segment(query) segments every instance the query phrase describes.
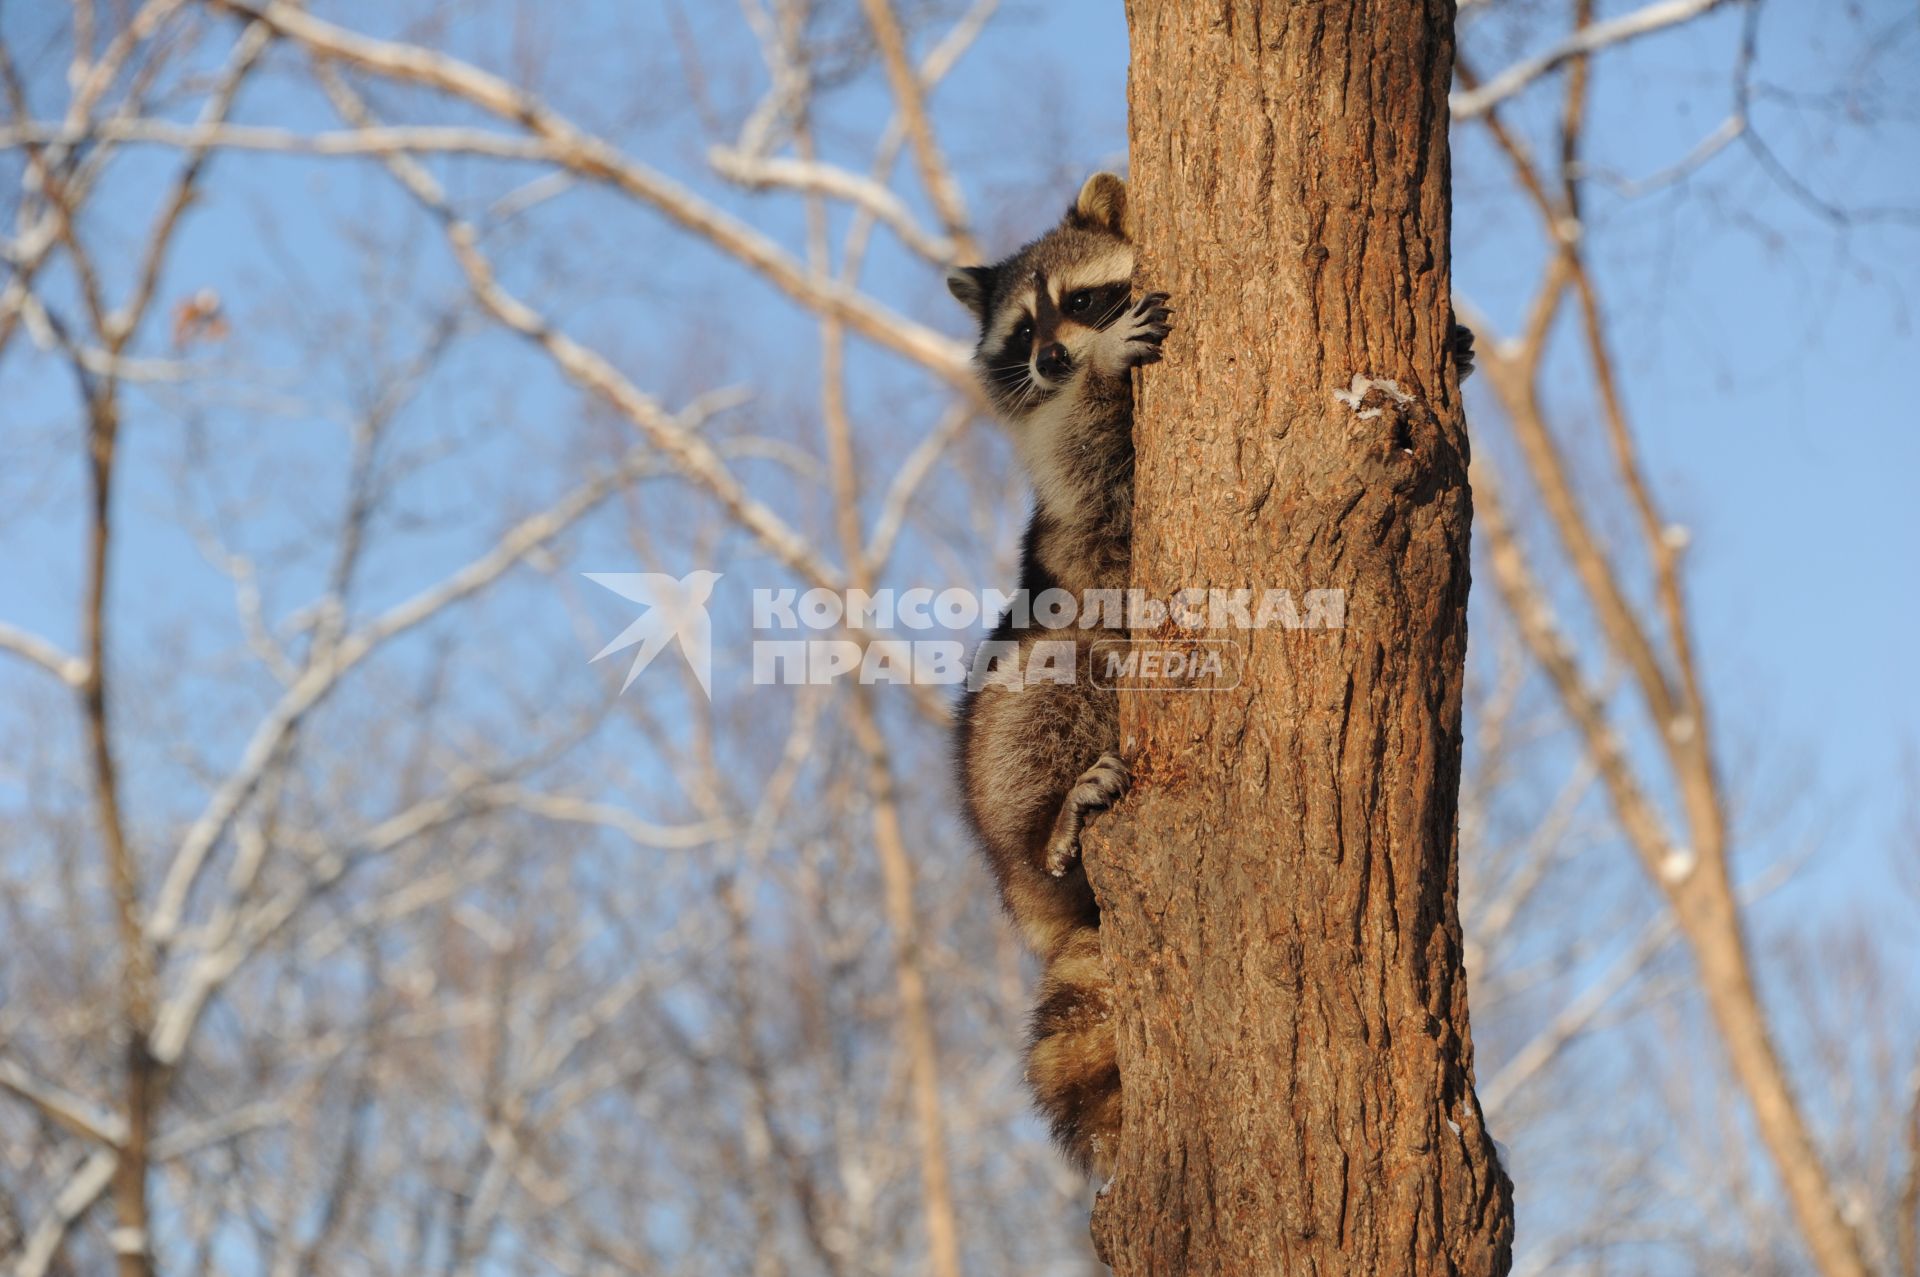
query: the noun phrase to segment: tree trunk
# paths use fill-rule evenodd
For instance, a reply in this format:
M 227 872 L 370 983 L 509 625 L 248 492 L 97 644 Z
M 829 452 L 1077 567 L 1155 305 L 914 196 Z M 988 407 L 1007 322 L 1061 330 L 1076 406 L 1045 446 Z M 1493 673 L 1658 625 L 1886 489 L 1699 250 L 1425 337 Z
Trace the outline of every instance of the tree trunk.
M 1101 900 L 1104 951 L 1114 972 L 1125 1122 L 1116 1178 L 1096 1209 L 1095 1235 L 1118 1275 L 1505 1273 L 1511 1260 L 1512 1192 L 1475 1103 L 1457 898 L 1457 815 L 1470 513 L 1466 442 L 1450 352 L 1448 112 L 1453 4 L 1128 0 L 1132 40 L 1130 224 L 1140 248 L 1137 290 L 1168 289 L 1180 318 L 1163 363 L 1144 372 L 1138 401 L 1134 584 L 1160 599 L 1190 587 L 1290 591 L 1345 590 L 1342 627 L 1222 630 L 1245 650 L 1245 672 L 1236 689 L 1183 695 L 1122 690 L 1122 730 L 1136 770 L 1133 793 L 1089 839 L 1089 869 Z

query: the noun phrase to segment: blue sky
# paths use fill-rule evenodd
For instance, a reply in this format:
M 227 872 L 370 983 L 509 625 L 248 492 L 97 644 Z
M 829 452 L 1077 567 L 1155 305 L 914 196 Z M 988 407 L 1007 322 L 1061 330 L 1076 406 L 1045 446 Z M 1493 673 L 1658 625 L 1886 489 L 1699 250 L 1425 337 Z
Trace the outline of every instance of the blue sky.
M 1728 780 L 1766 861 L 1813 837 L 1819 852 L 1796 883 L 1761 906 L 1762 924 L 1856 921 L 1920 949 L 1920 906 L 1899 891 L 1895 862 L 1913 863 L 1916 733 L 1920 442 L 1910 371 L 1919 360 L 1920 228 L 1897 219 L 1833 226 L 1737 146 L 1685 183 L 1629 201 L 1595 189 L 1586 216 L 1632 416 L 1662 507 L 1693 533 L 1688 582 Z M 259 682 L 233 679 L 232 593 L 175 527 L 172 460 L 205 456 L 234 505 L 257 513 L 239 535 L 261 559 L 270 609 L 283 613 L 312 595 L 323 561 L 296 547 L 337 494 L 343 472 L 338 421 L 307 406 L 278 417 L 254 399 L 187 414 L 165 396 L 139 395 L 131 421 L 115 592 L 128 617 L 114 649 L 129 678 L 182 679 L 194 750 L 217 766 L 230 761 Z M 714 253 L 606 194 L 580 190 L 529 218 L 527 238 L 551 242 L 543 255 L 502 253 L 512 287 L 566 298 L 559 318 L 671 404 L 731 379 L 766 385 L 753 428 L 815 445 L 815 324 Z M 161 296 L 212 284 L 277 324 L 325 331 L 325 302 L 390 309 L 394 350 L 418 341 L 437 304 L 464 295 L 437 233 L 366 163 L 229 157 L 215 166 L 214 197 L 192 212 Z M 1126 31 L 1118 4 L 1012 1 L 934 98 L 934 116 L 989 250 L 1006 251 L 1051 218 L 1088 170 L 1125 162 Z M 1757 121 L 1786 168 L 1825 199 L 1857 208 L 1920 207 L 1920 23 L 1907 0 L 1832 6 L 1775 2 L 1760 22 Z M 359 597 L 364 615 L 464 561 L 501 520 L 463 518 L 474 508 L 505 514 L 547 501 L 598 438 L 580 397 L 517 340 L 470 336 L 417 396 L 417 414 L 465 443 L 459 466 L 425 466 L 403 486 L 407 524 Z M 555 104 L 788 244 L 799 242 L 795 201 L 742 195 L 705 175 L 706 107 L 729 128 L 762 87 L 734 5 L 603 3 L 546 36 Z M 68 384 L 11 354 L 0 372 L 0 617 L 75 647 L 80 479 Z M 1589 162 L 1630 178 L 1659 172 L 1709 136 L 1731 108 L 1728 79 L 1741 13 L 1734 9 L 1605 57 L 1597 77 Z M 1509 330 L 1537 276 L 1540 237 L 1475 128 L 1457 135 L 1455 281 L 1459 292 Z M 606 692 L 585 658 L 630 618 L 613 599 L 586 602 L 598 632 L 576 633 L 551 581 L 516 582 L 463 625 L 508 637 L 516 670 L 566 669 L 583 698 Z M 865 445 L 897 461 L 945 406 L 896 361 L 856 342 L 850 361 Z M 296 343 L 265 327 L 243 341 L 271 386 L 348 404 L 386 351 Z M 663 562 L 642 563 L 618 526 L 588 530 L 568 569 L 686 571 L 713 549 L 678 537 L 712 512 L 697 500 L 645 491 Z M 961 337 L 967 322 L 931 270 L 880 237 L 866 286 L 905 313 Z M 1009 504 L 992 545 L 915 540 L 894 584 L 948 583 L 1004 552 L 1022 515 Z M 826 154 L 860 168 L 885 95 L 870 79 L 839 94 L 819 124 Z M 170 154 L 133 155 L 101 208 L 103 233 L 141 227 Z M 247 90 L 240 120 L 331 128 L 325 104 L 272 78 Z M 1561 367 L 1551 393 L 1572 454 L 1600 466 L 1605 456 L 1578 372 Z M 1552 36 L 1547 18 L 1526 6 L 1506 29 L 1467 28 L 1483 72 Z M 825 527 L 821 502 L 766 462 L 742 461 L 740 474 L 798 524 Z M 158 746 L 135 776 L 148 813 L 199 796 Z M 490 193 L 514 184 L 497 166 L 455 162 L 442 171 L 456 194 Z M 439 35 L 464 55 L 497 65 L 498 27 L 457 23 Z M 787 578 L 734 541 L 747 563 L 722 588 L 744 616 L 747 589 Z M 390 112 L 424 124 L 469 117 L 411 95 L 383 93 Z M 356 226 L 396 237 L 371 274 L 341 233 Z M 485 668 L 461 675 L 470 696 L 501 718 L 512 708 Z M 637 804 L 673 798 L 664 768 L 622 776 Z M 682 34 L 717 55 L 700 70 L 708 102 L 691 105 Z M 328 7 L 346 25 L 387 32 L 395 21 L 382 5 Z M 1551 108 L 1544 85 L 1514 107 L 1524 129 Z M 0 9 L 19 48 L 33 13 Z M 32 676 L 4 664 L 0 688 L 22 688 Z M 740 304 L 752 308 L 750 329 L 720 324 Z M 176 663 L 169 644 L 180 635 L 199 660 Z M 743 670 L 722 648 L 718 681 Z M 1499 425 L 1474 428 L 1497 455 Z M 434 656 L 423 640 L 402 668 Z

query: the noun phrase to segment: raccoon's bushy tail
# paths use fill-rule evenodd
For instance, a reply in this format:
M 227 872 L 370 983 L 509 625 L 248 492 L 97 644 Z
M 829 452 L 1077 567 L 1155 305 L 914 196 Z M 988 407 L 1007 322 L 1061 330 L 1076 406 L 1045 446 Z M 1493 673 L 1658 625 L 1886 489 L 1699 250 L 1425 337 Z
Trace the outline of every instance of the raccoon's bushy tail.
M 1048 958 L 1030 1028 L 1026 1075 L 1039 1107 L 1048 1120 L 1055 1138 L 1076 1166 L 1103 1179 L 1108 1178 L 1122 1120 L 1111 985 L 1101 955 L 1098 927 L 1082 926 L 1072 929 Z

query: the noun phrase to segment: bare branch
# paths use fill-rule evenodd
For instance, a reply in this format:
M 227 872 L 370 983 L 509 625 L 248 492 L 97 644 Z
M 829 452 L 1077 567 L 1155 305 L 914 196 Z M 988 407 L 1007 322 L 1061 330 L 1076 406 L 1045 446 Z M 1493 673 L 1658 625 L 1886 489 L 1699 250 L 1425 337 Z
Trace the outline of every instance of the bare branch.
M 283 740 L 299 721 L 326 697 L 350 671 L 386 643 L 483 590 L 557 538 L 655 461 L 649 449 L 635 449 L 618 465 L 589 479 L 553 506 L 516 524 L 487 552 L 436 585 L 391 608 L 346 637 L 308 665 L 256 729 L 233 772 L 223 781 L 181 842 L 157 895 L 147 927 L 155 945 L 166 945 L 178 931 L 190 892 L 208 856 L 254 791 Z
M 733 149 L 717 147 L 709 151 L 709 160 L 719 174 L 750 188 L 779 188 L 832 197 L 853 203 L 893 230 L 903 243 L 929 261 L 943 265 L 955 261 L 958 251 L 955 240 L 929 234 L 915 222 L 904 202 L 888 188 L 869 178 L 823 163 L 776 157 L 759 159 Z
M 135 286 L 124 304 L 111 315 L 100 335 L 111 354 L 119 355 L 148 310 L 158 284 L 160 272 L 174 234 L 204 172 L 212 150 L 204 144 L 190 148 L 188 158 L 148 236 L 147 245 L 137 269 Z M 240 89 L 272 39 L 265 24 L 251 24 L 235 44 L 220 79 L 203 108 L 199 123 L 204 127 L 217 127 L 230 111 Z
M 871 536 L 863 552 L 864 560 L 876 570 L 888 562 L 916 493 L 945 452 L 968 428 L 975 416 L 971 405 L 961 404 L 950 408 L 933 429 L 919 441 L 903 462 L 889 485 Z
M 1580 673 L 1572 647 L 1555 618 L 1547 596 L 1528 566 L 1508 516 L 1500 482 L 1487 461 L 1474 459 L 1471 476 L 1478 524 L 1488 538 L 1488 558 L 1495 580 L 1527 646 L 1558 692 L 1561 704 L 1581 734 L 1587 752 L 1606 787 L 1622 825 L 1649 874 L 1658 882 L 1691 873 L 1694 863 L 1693 853 L 1677 847 L 1663 820 L 1636 777 L 1620 737 L 1608 721 L 1604 705 Z
M 476 298 L 497 320 L 541 346 L 573 381 L 605 399 L 638 427 L 651 443 L 693 481 L 708 490 L 735 519 L 758 536 L 774 556 L 815 582 L 833 588 L 840 574 L 817 557 L 804 539 L 740 484 L 706 442 L 680 424 L 599 355 L 558 331 L 541 315 L 500 286 L 487 258 L 480 252 L 477 228 L 454 213 L 436 181 L 412 158 L 394 154 L 385 162 L 406 190 L 435 215 Z M 355 125 L 375 123 L 356 94 L 322 69 L 322 81 L 337 108 Z
M 491 786 L 484 795 L 490 804 L 516 808 L 552 821 L 601 827 L 614 831 L 639 846 L 681 849 L 699 846 L 733 836 L 737 831 L 724 821 L 709 821 L 686 825 L 667 826 L 644 820 L 626 809 L 564 795 L 538 793 L 515 786 Z
M 1745 133 L 1749 124 L 1744 116 L 1737 113 L 1727 117 L 1679 160 L 1643 177 L 1627 178 L 1591 163 L 1584 163 L 1575 170 L 1575 177 L 1601 182 L 1622 199 L 1633 200 L 1683 181 L 1701 168 Z
M 480 128 L 452 126 L 390 127 L 310 133 L 276 127 L 214 123 L 187 124 L 145 117 L 91 121 L 74 128 L 63 123 L 31 122 L 0 128 L 0 150 L 29 145 L 78 146 L 89 142 L 157 146 L 195 150 L 230 150 L 332 157 L 379 156 L 400 152 L 473 155 L 525 162 L 554 161 L 559 153 L 549 143 Z
M 903 126 L 912 146 L 922 183 L 959 255 L 969 261 L 980 259 L 979 247 L 973 240 L 960 190 L 934 136 L 926 112 L 924 88 L 909 59 L 904 37 L 890 0 L 862 0 Z
M 79 688 L 86 679 L 87 665 L 82 658 L 64 652 L 54 645 L 39 637 L 0 621 L 0 651 L 9 652 L 41 668 L 72 688 Z
M 117 1148 L 126 1136 L 125 1123 L 117 1115 L 104 1111 L 86 1099 L 70 1093 L 50 1082 L 35 1077 L 16 1061 L 0 1056 L 0 1088 L 31 1104 L 54 1122 L 85 1139 Z
M 1582 27 L 1546 51 L 1516 62 L 1479 88 L 1453 94 L 1448 102 L 1451 114 L 1455 121 L 1472 120 L 1571 60 L 1693 20 L 1722 5 L 1730 0 L 1659 0 L 1630 14 Z
M 111 1149 L 100 1149 L 90 1154 L 55 1197 L 53 1203 L 28 1236 L 15 1269 L 15 1277 L 46 1277 L 73 1227 L 99 1200 L 115 1177 L 119 1162 L 118 1151 Z
M 815 277 L 769 238 L 566 121 L 538 99 L 465 62 L 423 48 L 364 37 L 318 19 L 280 0 L 258 5 L 244 0 L 207 0 L 212 6 L 267 23 L 278 33 L 301 44 L 317 56 L 346 63 L 381 76 L 440 89 L 500 117 L 521 124 L 554 148 L 555 161 L 590 179 L 607 182 L 660 211 L 671 220 L 752 267 L 803 306 L 839 317 L 861 335 L 926 367 L 970 397 L 978 394 L 963 345 L 885 308 L 857 291 Z
M 1511 1057 L 1492 1078 L 1477 1087 L 1480 1102 L 1489 1114 L 1497 1119 L 1519 1090 L 1556 1059 L 1572 1041 L 1581 1035 L 1605 1006 L 1649 965 L 1672 939 L 1677 927 L 1671 915 L 1663 913 L 1643 928 L 1638 936 L 1595 980 L 1565 1004 L 1544 1029 Z
M 1905 1155 L 1907 1166 L 1895 1207 L 1896 1244 L 1903 1277 L 1920 1277 L 1920 1062 L 1916 1062 L 1910 1074 L 1911 1095 L 1906 1120 Z
M 474 776 L 466 783 L 408 807 L 367 830 L 342 850 L 322 842 L 313 848 L 314 860 L 306 877 L 249 906 L 231 905 L 209 928 L 209 936 L 189 966 L 179 988 L 171 994 L 156 1016 L 151 1048 L 158 1063 L 170 1066 L 182 1057 L 210 999 L 242 965 L 295 916 L 316 895 L 334 885 L 355 866 L 494 806 L 489 796 L 490 778 Z
M 17 312 L 37 347 L 44 351 L 61 353 L 82 371 L 96 378 L 117 382 L 170 383 L 184 381 L 193 374 L 188 364 L 173 360 L 132 358 L 75 339 L 45 306 L 23 277 L 16 276 Z

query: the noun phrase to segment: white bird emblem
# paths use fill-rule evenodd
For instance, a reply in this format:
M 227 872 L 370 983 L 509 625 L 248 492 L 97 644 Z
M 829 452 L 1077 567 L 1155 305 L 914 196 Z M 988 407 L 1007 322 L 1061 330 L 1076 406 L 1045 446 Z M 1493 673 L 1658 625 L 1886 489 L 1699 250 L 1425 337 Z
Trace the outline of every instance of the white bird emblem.
M 619 633 L 592 658 L 594 662 L 636 644 L 640 645 L 622 687 L 622 694 L 671 639 L 677 641 L 703 691 L 711 698 L 711 621 L 704 607 L 722 574 L 699 569 L 678 579 L 662 573 L 584 573 L 587 579 L 650 609 Z

